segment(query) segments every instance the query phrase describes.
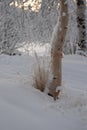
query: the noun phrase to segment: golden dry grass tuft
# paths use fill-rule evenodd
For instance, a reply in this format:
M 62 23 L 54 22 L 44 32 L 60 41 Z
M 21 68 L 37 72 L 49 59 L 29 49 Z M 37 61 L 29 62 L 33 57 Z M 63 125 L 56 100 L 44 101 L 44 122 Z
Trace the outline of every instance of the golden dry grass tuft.
M 47 68 L 43 59 L 43 61 L 41 64 L 39 57 L 38 58 L 37 53 L 35 53 L 36 65 L 35 63 L 34 71 L 33 80 L 34 86 L 35 88 L 40 90 L 41 92 L 45 92 L 44 91 L 46 87 L 46 85 L 48 81 L 49 75 L 49 71 L 48 66 Z

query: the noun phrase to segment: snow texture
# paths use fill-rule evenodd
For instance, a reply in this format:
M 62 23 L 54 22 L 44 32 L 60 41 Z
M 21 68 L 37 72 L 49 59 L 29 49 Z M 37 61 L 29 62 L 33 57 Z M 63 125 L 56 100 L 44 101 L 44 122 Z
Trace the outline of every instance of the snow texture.
M 32 51 L 30 54 L 26 53 L 24 53 L 20 56 L 14 56 L 0 55 L 0 130 L 59 130 L 87 130 L 87 58 L 82 56 L 76 55 L 74 55 L 64 56 L 63 61 L 63 80 L 62 91 L 59 99 L 55 101 L 45 93 L 41 93 L 40 91 L 35 89 L 32 84 L 33 67 L 35 66 L 34 61 L 35 60 Z M 36 50 L 39 51 L 38 55 L 39 55 L 41 60 L 42 60 L 42 56 L 44 56 L 46 52 L 42 49 L 38 47 Z

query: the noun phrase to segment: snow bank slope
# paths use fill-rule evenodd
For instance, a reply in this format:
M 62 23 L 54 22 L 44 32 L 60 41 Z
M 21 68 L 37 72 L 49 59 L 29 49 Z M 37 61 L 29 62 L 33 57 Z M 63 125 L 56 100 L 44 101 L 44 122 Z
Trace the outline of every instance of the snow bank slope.
M 87 64 L 87 59 L 79 56 L 68 56 L 64 57 L 63 62 L 63 90 L 60 99 L 54 102 L 52 98 L 43 93 L 40 92 L 32 87 L 31 82 L 32 71 L 32 67 L 34 63 L 34 61 L 33 57 L 30 57 L 26 55 L 12 57 L 1 55 L 0 58 L 0 130 L 87 130 L 87 77 L 87 68 L 86 70 Z

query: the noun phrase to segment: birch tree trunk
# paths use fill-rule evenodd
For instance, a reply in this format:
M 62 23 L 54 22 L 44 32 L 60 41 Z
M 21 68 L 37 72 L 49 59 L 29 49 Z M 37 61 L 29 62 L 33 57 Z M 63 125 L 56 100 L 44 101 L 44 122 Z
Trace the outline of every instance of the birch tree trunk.
M 86 5 L 86 0 L 77 0 L 77 21 L 78 33 L 79 39 L 78 44 L 82 51 L 83 49 L 83 51 L 86 50 L 86 25 L 85 21 L 86 17 L 85 19 Z
M 57 87 L 62 85 L 62 51 L 66 35 L 68 23 L 68 4 L 67 0 L 60 0 L 60 4 L 61 10 L 60 17 L 59 21 L 58 21 L 53 33 L 52 42 L 51 40 L 52 44 L 51 54 L 52 66 L 52 71 L 53 77 L 52 82 L 51 82 L 49 87 L 49 91 L 48 95 L 50 95 L 54 97 L 54 100 L 56 100 L 59 95 L 60 91 L 61 90 L 56 91 L 56 89 Z

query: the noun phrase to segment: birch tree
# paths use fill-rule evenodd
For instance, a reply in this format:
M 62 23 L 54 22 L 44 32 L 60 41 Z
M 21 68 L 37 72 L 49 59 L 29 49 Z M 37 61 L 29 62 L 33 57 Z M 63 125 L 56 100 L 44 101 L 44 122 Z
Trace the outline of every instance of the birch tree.
M 61 90 L 57 90 L 57 86 L 58 87 L 62 85 L 62 52 L 65 39 L 67 30 L 68 22 L 68 4 L 67 0 L 60 0 L 60 6 L 61 10 L 60 15 L 60 19 L 58 21 L 53 33 L 52 42 L 51 40 L 52 44 L 51 54 L 52 66 L 52 76 L 53 74 L 52 82 L 51 82 L 49 87 L 49 91 L 48 95 L 53 96 L 55 101 L 59 95 L 60 91 Z

